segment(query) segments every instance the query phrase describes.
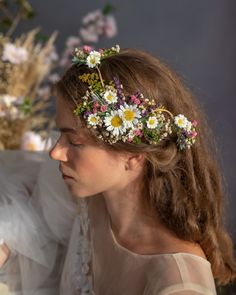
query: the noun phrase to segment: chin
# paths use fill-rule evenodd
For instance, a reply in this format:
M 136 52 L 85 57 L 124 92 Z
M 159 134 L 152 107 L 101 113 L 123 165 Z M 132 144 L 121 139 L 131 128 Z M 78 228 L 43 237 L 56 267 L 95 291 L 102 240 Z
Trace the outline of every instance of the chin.
M 69 190 L 72 196 L 76 198 L 84 198 L 96 195 L 100 193 L 101 193 L 101 191 L 97 191 L 86 189 L 86 188 L 73 183 L 68 183 L 70 182 L 66 183 Z
M 73 197 L 80 198 L 84 198 L 94 195 L 95 193 L 90 192 L 86 191 L 82 191 L 82 190 L 77 188 L 77 189 L 73 187 L 70 187 L 69 189 Z

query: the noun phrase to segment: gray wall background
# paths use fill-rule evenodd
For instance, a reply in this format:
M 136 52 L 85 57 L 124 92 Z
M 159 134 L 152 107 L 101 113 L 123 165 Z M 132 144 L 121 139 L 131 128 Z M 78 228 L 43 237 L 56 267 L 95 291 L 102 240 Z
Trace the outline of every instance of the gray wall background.
M 235 36 L 236 22 L 236 0 L 200 0 L 196 1 L 186 0 L 110 0 L 109 3 L 113 4 L 116 8 L 115 16 L 118 24 L 118 35 L 113 39 L 100 42 L 99 47 L 112 45 L 118 43 L 122 47 L 134 47 L 146 50 L 158 56 L 178 72 L 185 79 L 186 83 L 198 98 L 207 114 L 219 148 L 219 160 L 222 167 L 227 185 L 228 199 L 228 208 L 226 212 L 228 220 L 228 228 L 236 242 L 236 185 L 235 172 L 236 154 L 235 121 L 236 115 L 235 111 L 236 101 L 235 89 L 236 63 L 236 40 Z M 30 23 L 21 25 L 18 31 L 22 31 L 40 25 L 44 34 L 51 34 L 54 30 L 58 30 L 59 34 L 56 44 L 60 52 L 68 35 L 76 35 L 81 25 L 81 18 L 90 11 L 103 7 L 108 1 L 99 0 L 95 1 L 69 0 L 46 1 L 32 0 L 30 2 L 36 11 L 37 15 Z

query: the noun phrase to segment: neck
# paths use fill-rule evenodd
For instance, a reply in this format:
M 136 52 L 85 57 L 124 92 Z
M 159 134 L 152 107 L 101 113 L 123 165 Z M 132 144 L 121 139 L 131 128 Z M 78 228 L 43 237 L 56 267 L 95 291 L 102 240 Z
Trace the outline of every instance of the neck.
M 155 226 L 156 222 L 153 217 L 149 215 L 145 212 L 143 204 L 142 199 L 136 185 L 131 185 L 127 186 L 118 191 L 107 192 L 103 193 L 106 205 L 107 210 L 110 217 L 111 223 L 112 228 L 117 235 L 123 237 L 132 235 L 133 236 L 140 237 L 148 228 L 152 228 Z

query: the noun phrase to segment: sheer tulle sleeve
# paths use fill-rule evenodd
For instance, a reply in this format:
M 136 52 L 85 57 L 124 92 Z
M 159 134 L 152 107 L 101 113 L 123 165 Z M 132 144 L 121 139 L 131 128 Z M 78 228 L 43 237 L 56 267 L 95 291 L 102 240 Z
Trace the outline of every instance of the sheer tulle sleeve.
M 162 271 L 155 274 L 149 282 L 144 293 L 144 295 L 212 295 L 217 295 L 215 285 L 210 263 L 205 259 L 198 256 L 186 253 L 176 253 L 174 254 L 166 255 L 162 255 L 159 260 L 159 263 L 162 263 L 161 267 Z
M 0 153 L 0 238 L 2 238 L 11 250 L 11 256 L 1 270 L 1 276 L 9 287 L 11 294 L 38 295 L 58 295 L 59 291 L 58 289 L 62 266 L 63 259 L 66 249 L 76 211 L 76 204 L 72 199 L 58 171 L 58 164 L 50 159 L 47 153 L 37 153 L 17 151 L 6 151 Z

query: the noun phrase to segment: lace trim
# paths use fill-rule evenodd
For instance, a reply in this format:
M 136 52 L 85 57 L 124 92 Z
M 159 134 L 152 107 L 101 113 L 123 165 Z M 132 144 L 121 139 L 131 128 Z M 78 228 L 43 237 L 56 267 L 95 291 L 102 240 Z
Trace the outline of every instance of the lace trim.
M 92 279 L 90 267 L 91 265 L 91 258 L 92 254 L 91 247 L 91 243 L 89 239 L 89 226 L 88 205 L 86 199 L 79 199 L 80 210 L 79 219 L 80 223 L 78 237 L 78 242 L 76 255 L 74 267 L 74 272 L 73 276 L 74 280 L 74 285 L 76 289 L 80 295 L 94 295 L 92 288 Z

